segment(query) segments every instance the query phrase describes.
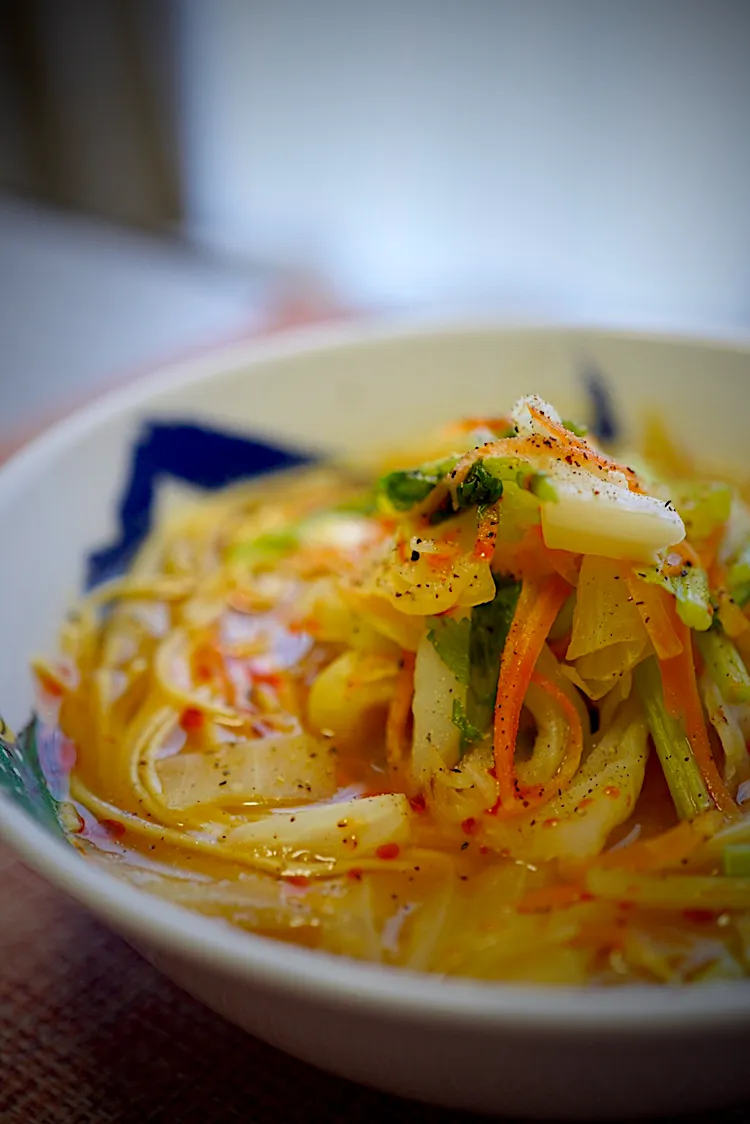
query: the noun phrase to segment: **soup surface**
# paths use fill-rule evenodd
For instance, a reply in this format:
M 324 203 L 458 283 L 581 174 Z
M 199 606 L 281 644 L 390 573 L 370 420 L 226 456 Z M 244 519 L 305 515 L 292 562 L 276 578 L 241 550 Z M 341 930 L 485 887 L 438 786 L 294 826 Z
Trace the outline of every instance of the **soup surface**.
M 750 510 L 742 481 L 709 479 L 652 424 L 638 456 L 614 459 L 543 401 L 529 396 L 506 417 L 463 420 L 385 459 L 379 474 L 332 467 L 290 471 L 201 500 L 163 519 L 127 576 L 97 589 L 63 624 L 58 658 L 36 663 L 41 714 L 58 729 L 71 777 L 62 815 L 72 840 L 89 858 L 165 898 L 259 933 L 340 954 L 428 971 L 506 980 L 564 983 L 678 982 L 743 977 L 750 969 L 750 796 Z

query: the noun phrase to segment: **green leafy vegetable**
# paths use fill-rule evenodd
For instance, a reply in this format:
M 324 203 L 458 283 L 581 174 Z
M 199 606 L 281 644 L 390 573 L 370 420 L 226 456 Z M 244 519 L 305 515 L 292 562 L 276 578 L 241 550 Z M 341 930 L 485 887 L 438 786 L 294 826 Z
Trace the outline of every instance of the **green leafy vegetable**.
M 456 498 L 459 510 L 474 506 L 488 506 L 494 504 L 501 498 L 503 491 L 503 480 L 486 467 L 485 461 L 480 459 L 472 465 L 463 482 L 458 486 Z
M 696 634 L 696 641 L 709 673 L 719 689 L 724 700 L 731 705 L 750 702 L 750 677 L 744 663 L 731 640 L 719 628 L 703 633 Z
M 650 731 L 677 813 L 681 819 L 690 819 L 713 806 L 682 723 L 668 714 L 664 702 L 660 673 L 655 658 L 651 657 L 643 662 L 635 669 L 634 676 L 637 689 L 645 710 Z
M 723 872 L 726 876 L 735 877 L 750 877 L 750 844 L 744 843 L 738 843 L 725 846 L 722 853 Z
M 484 734 L 492 725 L 500 662 L 521 590 L 520 583 L 510 578 L 494 575 L 496 594 L 492 601 L 474 607 L 471 614 L 471 627 L 469 643 L 469 674 L 466 707 L 467 718 L 472 727 Z
M 471 617 L 467 616 L 458 619 L 447 615 L 432 618 L 432 627 L 426 637 L 433 645 L 441 660 L 453 673 L 460 684 L 467 686 L 469 682 Z
M 467 688 L 465 706 L 456 699 L 453 708 L 453 721 L 462 734 L 462 749 L 486 734 L 492 724 L 500 663 L 520 592 L 520 583 L 512 579 L 494 575 L 496 593 L 492 601 L 473 607 L 471 615 L 457 619 L 448 615 L 433 618 L 432 627 L 427 635 L 444 664 L 452 671 L 459 683 Z
M 447 496 L 430 516 L 430 522 L 436 524 L 472 507 L 490 506 L 498 502 L 503 494 L 504 483 L 499 467 L 502 462 L 501 458 L 478 459 L 470 468 L 465 478 L 456 488 L 455 505 L 451 496 Z
M 6 791 L 16 804 L 43 826 L 57 834 L 64 834 L 58 813 L 59 802 L 50 790 L 50 785 L 41 762 L 42 750 L 46 729 L 36 717 L 15 739 L 0 717 L 0 788 Z M 54 731 L 49 737 L 59 737 Z
M 687 626 L 699 632 L 704 632 L 711 628 L 713 616 L 707 573 L 700 566 L 686 566 L 678 574 L 672 575 L 664 572 L 660 566 L 640 567 L 636 573 L 648 583 L 660 585 L 675 597 L 678 615 Z
M 587 426 L 585 424 L 581 424 L 571 420 L 563 420 L 562 423 L 564 427 L 578 437 L 583 438 L 587 436 L 589 431 Z
M 452 722 L 457 727 L 461 734 L 460 750 L 462 754 L 470 745 L 479 740 L 482 736 L 483 732 L 473 725 L 468 718 L 464 706 L 460 700 L 456 698 L 453 703 L 452 714 Z
M 407 511 L 423 502 L 434 488 L 458 463 L 459 457 L 455 456 L 439 461 L 426 463 L 414 469 L 395 471 L 381 478 L 378 484 L 378 492 L 396 511 Z

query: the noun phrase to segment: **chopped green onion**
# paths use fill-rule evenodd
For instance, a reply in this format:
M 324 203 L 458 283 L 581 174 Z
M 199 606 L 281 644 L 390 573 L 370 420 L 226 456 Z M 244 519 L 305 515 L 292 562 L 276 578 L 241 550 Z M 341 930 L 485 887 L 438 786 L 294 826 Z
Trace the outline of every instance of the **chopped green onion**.
M 750 877 L 750 844 L 742 844 L 738 843 L 725 846 L 722 853 L 723 874 L 730 877 Z
M 657 661 L 652 657 L 639 664 L 634 673 L 636 686 L 645 710 L 650 731 L 678 816 L 682 819 L 689 819 L 713 807 L 712 802 L 681 721 L 668 714 L 664 702 L 663 691 Z
M 750 676 L 744 663 L 732 641 L 719 629 L 711 629 L 710 631 L 696 634 L 696 641 L 711 677 L 719 688 L 725 701 L 732 705 L 750 702 Z

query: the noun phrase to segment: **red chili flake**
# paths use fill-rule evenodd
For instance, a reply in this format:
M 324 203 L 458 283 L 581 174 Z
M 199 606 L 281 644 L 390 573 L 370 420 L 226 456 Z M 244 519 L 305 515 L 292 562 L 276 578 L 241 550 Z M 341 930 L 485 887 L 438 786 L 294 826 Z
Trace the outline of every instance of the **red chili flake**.
M 298 887 L 306 887 L 310 885 L 310 880 L 308 876 L 300 874 L 298 875 L 285 875 L 284 880 L 289 884 Z
M 362 870 L 358 868 L 351 868 L 347 873 L 347 877 L 353 880 L 361 881 L 362 877 Z
M 473 817 L 469 817 L 462 822 L 461 826 L 462 830 L 465 834 L 470 835 L 476 832 L 478 828 L 477 822 Z
M 124 825 L 118 821 L 108 819 L 104 819 L 100 821 L 100 826 L 114 839 L 121 839 L 125 834 L 126 830 Z
M 608 797 L 615 799 L 619 798 L 620 794 L 620 789 L 615 786 L 608 786 L 603 790 L 603 794 Z
M 492 777 L 494 779 L 496 779 L 497 775 L 496 774 L 496 769 L 494 765 L 490 767 L 487 770 L 488 775 Z
M 553 828 L 559 825 L 559 820 L 555 818 L 549 818 L 544 820 L 542 826 L 544 827 Z
M 699 924 L 706 924 L 711 923 L 715 920 L 716 914 L 710 910 L 700 909 L 689 909 L 683 911 L 683 917 L 687 920 Z
M 204 717 L 202 711 L 196 708 L 191 707 L 184 710 L 180 720 L 180 724 L 183 730 L 188 731 L 198 729 L 203 725 Z
M 400 853 L 400 848 L 398 844 L 394 842 L 390 842 L 382 845 L 377 848 L 376 853 L 377 857 L 384 860 L 392 860 L 398 857 Z
M 426 801 L 425 796 L 421 793 L 420 793 L 409 799 L 410 806 L 415 813 L 420 814 L 424 813 L 426 809 Z
M 582 891 L 579 897 L 579 902 L 589 902 L 594 900 L 594 895 L 587 891 Z
M 576 811 L 583 809 L 589 806 L 594 803 L 593 798 L 586 798 L 581 800 L 576 807 Z
M 479 853 L 482 855 L 486 855 L 490 852 L 490 848 L 486 845 L 480 845 L 479 849 Z

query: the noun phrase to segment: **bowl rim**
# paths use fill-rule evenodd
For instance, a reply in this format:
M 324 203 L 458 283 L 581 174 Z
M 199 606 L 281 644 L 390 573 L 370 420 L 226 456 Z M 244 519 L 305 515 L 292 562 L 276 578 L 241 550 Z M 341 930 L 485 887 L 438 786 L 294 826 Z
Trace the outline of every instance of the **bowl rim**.
M 302 999 L 407 1020 L 446 1021 L 475 1029 L 591 1032 L 616 1036 L 646 1029 L 652 1035 L 679 1035 L 712 1028 L 750 1027 L 750 980 L 692 986 L 646 985 L 610 988 L 491 983 L 355 961 L 246 932 L 163 900 L 84 860 L 71 845 L 42 828 L 4 793 L 0 791 L 0 834 L 20 858 L 50 882 L 138 941 Z M 750 341 L 603 328 L 567 323 L 514 323 L 491 317 L 397 317 L 305 327 L 225 345 L 140 377 L 105 394 L 56 423 L 11 457 L 0 469 L 0 499 L 23 490 L 26 481 L 45 469 L 63 450 L 123 410 L 140 406 L 162 393 L 216 377 L 238 368 L 247 369 L 249 377 L 267 361 L 392 341 L 449 337 L 490 332 L 500 335 L 565 335 L 593 340 L 628 340 L 750 354 Z

